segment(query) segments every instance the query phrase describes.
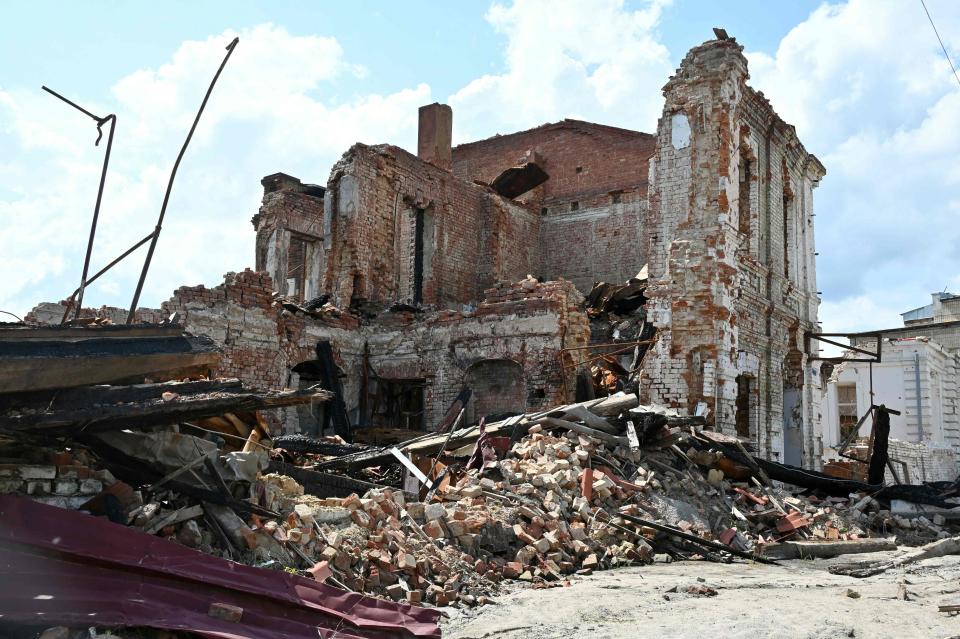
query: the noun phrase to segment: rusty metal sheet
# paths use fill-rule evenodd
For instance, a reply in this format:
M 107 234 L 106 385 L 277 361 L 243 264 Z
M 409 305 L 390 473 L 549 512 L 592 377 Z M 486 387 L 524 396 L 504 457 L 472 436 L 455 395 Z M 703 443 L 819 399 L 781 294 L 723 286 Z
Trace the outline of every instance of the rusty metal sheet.
M 200 553 L 170 541 L 78 512 L 60 509 L 13 496 L 0 496 L 0 622 L 111 627 L 138 626 L 185 631 L 216 639 L 267 639 L 429 637 L 440 637 L 437 611 L 372 598 L 286 573 L 255 568 Z M 243 608 L 242 618 L 236 622 L 209 616 L 208 611 L 215 602 Z

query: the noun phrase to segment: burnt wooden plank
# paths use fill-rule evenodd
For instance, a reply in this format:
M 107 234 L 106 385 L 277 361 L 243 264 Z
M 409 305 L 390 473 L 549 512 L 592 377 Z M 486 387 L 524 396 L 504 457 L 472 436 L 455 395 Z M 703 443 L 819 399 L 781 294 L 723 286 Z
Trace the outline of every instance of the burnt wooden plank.
M 183 353 L 134 356 L 63 358 L 0 358 L 0 393 L 6 393 L 72 387 L 93 384 L 101 384 L 138 377 L 144 377 L 193 368 L 211 369 L 219 363 L 219 352 Z
M 92 339 L 121 337 L 126 338 L 135 338 L 146 337 L 151 338 L 177 337 L 184 333 L 183 327 L 175 324 L 133 324 L 129 325 L 56 326 L 30 326 L 22 325 L 0 326 L 0 341 L 45 340 L 56 340 L 70 341 Z
M 97 385 L 0 395 L 0 412 L 15 409 L 26 409 L 61 410 L 73 408 L 83 408 L 97 405 L 125 403 L 159 398 L 166 392 L 188 395 L 221 391 L 236 391 L 242 388 L 240 380 L 234 378 L 224 379 L 125 385 Z
M 261 410 L 330 399 L 330 392 L 309 390 L 264 393 L 244 392 L 222 392 L 190 396 L 182 396 L 170 401 L 150 400 L 121 404 L 35 413 L 8 413 L 0 416 L 0 431 L 35 431 L 54 432 L 69 431 L 81 428 L 85 431 L 92 431 L 167 425 L 232 412 Z

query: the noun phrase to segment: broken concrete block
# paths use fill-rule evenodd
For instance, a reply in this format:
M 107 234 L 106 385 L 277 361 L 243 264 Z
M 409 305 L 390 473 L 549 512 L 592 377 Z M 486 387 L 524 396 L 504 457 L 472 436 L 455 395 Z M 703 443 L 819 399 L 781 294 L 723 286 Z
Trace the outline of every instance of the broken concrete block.
M 195 520 L 189 520 L 183 524 L 177 534 L 177 540 L 184 545 L 193 548 L 199 548 L 202 542 L 202 534 L 198 525 Z
M 305 504 L 296 504 L 294 507 L 294 511 L 304 525 L 312 526 L 315 521 L 312 508 Z
M 23 489 L 24 485 L 22 481 L 15 479 L 5 479 L 0 481 L 0 494 L 6 494 L 18 492 Z
M 466 498 L 473 498 L 481 496 L 484 490 L 478 485 L 471 485 L 463 488 L 459 490 L 461 497 Z
M 443 505 L 439 503 L 430 503 L 425 506 L 424 511 L 424 516 L 427 521 L 439 520 L 444 518 L 446 514 L 446 511 Z
M 72 495 L 78 491 L 79 485 L 77 481 L 73 480 L 68 480 L 58 479 L 53 484 L 53 493 L 57 495 Z
M 19 467 L 19 473 L 21 478 L 25 480 L 54 480 L 57 476 L 57 470 L 56 466 L 44 466 L 24 465 Z
M 81 494 L 90 495 L 99 494 L 103 489 L 103 485 L 100 480 L 91 478 L 81 480 L 79 487 L 79 491 Z
M 30 480 L 25 482 L 25 490 L 28 495 L 43 495 L 50 494 L 52 490 L 52 482 L 48 481 Z
M 545 538 L 540 538 L 532 544 L 537 552 L 542 554 L 548 552 L 551 546 L 549 541 Z

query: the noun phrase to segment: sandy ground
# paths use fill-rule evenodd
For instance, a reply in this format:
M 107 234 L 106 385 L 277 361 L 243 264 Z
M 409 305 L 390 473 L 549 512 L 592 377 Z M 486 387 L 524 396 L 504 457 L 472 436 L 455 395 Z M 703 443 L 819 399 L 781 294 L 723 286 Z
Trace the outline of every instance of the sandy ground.
M 882 553 L 843 556 L 832 560 L 794 560 L 781 562 L 780 566 L 691 562 L 660 564 L 602 572 L 575 580 L 571 586 L 539 590 L 519 588 L 498 598 L 498 604 L 472 610 L 451 610 L 450 617 L 442 621 L 445 639 L 526 639 L 584 637 L 589 639 L 655 637 L 701 637 L 705 639 L 747 638 L 754 639 L 765 637 L 816 639 L 856 637 L 960 638 L 960 616 L 937 612 L 937 605 L 960 604 L 960 556 L 934 559 L 865 579 L 831 575 L 826 569 L 832 563 L 890 556 Z M 716 597 L 696 596 L 685 593 L 687 586 L 708 585 L 717 591 Z M 899 583 L 906 583 L 909 598 L 905 601 L 896 598 Z M 860 598 L 848 596 L 850 590 Z M 667 592 L 676 586 L 678 593 Z

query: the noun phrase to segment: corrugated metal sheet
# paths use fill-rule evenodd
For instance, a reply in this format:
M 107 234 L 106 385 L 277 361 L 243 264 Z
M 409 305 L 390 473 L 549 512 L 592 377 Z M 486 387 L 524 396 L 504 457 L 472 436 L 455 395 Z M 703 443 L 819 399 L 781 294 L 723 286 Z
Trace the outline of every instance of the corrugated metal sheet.
M 209 556 L 155 536 L 74 511 L 63 510 L 12 496 L 0 496 L 0 621 L 54 625 L 115 627 L 140 626 L 193 632 L 203 636 L 222 639 L 263 639 L 439 637 L 439 612 L 375 599 L 281 572 L 259 569 Z M 244 608 L 241 620 L 237 623 L 209 616 L 208 611 L 212 603 L 223 603 Z

